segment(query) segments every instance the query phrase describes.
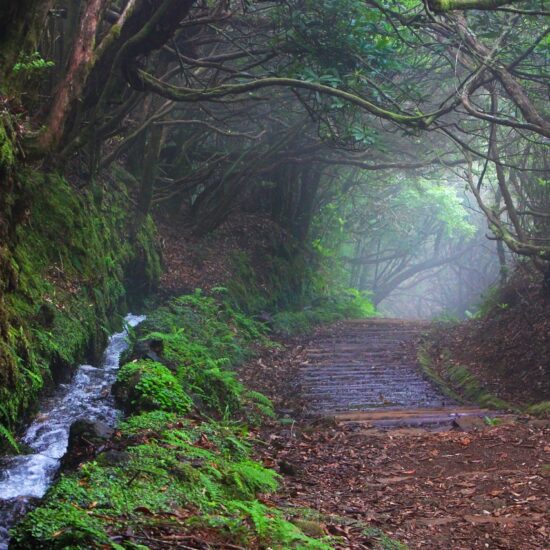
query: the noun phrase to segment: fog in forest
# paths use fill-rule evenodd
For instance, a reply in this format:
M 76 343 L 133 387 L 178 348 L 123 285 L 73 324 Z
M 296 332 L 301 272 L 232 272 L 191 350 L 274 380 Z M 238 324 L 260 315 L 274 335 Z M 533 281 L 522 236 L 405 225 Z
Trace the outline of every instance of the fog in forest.
M 531 550 L 548 548 L 548 456 L 550 436 L 550 233 L 549 4 L 539 0 L 0 0 L 0 550 L 60 549 L 183 550 L 490 549 Z

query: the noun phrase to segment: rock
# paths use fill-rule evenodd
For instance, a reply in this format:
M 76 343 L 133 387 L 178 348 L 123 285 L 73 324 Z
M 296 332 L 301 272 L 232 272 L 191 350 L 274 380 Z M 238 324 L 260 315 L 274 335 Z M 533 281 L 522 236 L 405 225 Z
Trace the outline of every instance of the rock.
M 114 432 L 113 428 L 102 422 L 83 419 L 78 419 L 70 426 L 68 445 L 67 451 L 62 460 L 61 464 L 63 469 L 70 468 L 74 468 L 84 460 L 94 456 L 98 449 L 106 444 L 112 436 Z
M 265 311 L 261 311 L 257 317 L 258 320 L 263 323 L 271 327 L 273 324 L 273 317 L 269 312 Z
M 126 464 L 130 461 L 131 457 L 130 453 L 124 451 L 120 451 L 113 449 L 111 449 L 100 453 L 96 458 L 97 463 L 103 466 L 117 466 Z
M 327 531 L 325 527 L 321 524 L 317 522 L 312 520 L 300 519 L 295 519 L 291 522 L 302 531 L 306 535 L 310 537 L 320 538 L 327 535 Z
M 472 431 L 478 431 L 482 430 L 487 427 L 484 418 L 476 416 L 460 416 L 455 418 L 453 422 L 461 431 L 469 432 Z
M 146 340 L 141 340 L 136 343 L 133 350 L 132 359 L 148 359 L 162 364 L 171 369 L 171 364 L 162 357 L 164 350 L 164 344 L 162 340 L 156 339 L 150 339 Z
M 114 432 L 114 430 L 111 426 L 99 421 L 93 421 L 85 419 L 79 419 L 71 424 L 69 435 L 69 450 L 72 445 L 82 440 L 85 440 L 89 443 L 95 444 L 96 442 L 101 443 L 110 438 Z
M 123 409 L 125 413 L 129 413 L 133 412 L 132 401 L 132 396 L 134 389 L 141 379 L 141 373 L 136 372 L 127 380 L 121 381 L 117 380 L 111 387 L 111 391 L 119 408 Z

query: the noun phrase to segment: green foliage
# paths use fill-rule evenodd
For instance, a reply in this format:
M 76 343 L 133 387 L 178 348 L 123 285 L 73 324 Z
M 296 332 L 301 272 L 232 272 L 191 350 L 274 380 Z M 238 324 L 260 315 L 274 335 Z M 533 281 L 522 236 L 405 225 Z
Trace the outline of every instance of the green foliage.
M 4 439 L 9 446 L 15 453 L 19 453 L 19 447 L 16 440 L 12 434 L 7 428 L 0 424 L 0 438 Z M 3 445 L 0 444 L 0 446 L 4 446 Z
M 493 418 L 493 417 L 484 416 L 484 423 L 488 426 L 492 427 L 500 425 L 502 423 L 502 419 L 497 417 Z
M 163 429 L 166 425 L 171 424 L 176 422 L 177 416 L 175 413 L 171 413 L 164 411 L 157 411 L 144 412 L 127 418 L 119 424 L 119 429 L 126 435 L 133 435 L 145 431 L 157 432 Z
M 319 324 L 329 323 L 348 318 L 363 318 L 376 316 L 376 310 L 370 299 L 370 294 L 366 292 L 361 292 L 355 289 L 347 289 L 328 298 L 313 306 L 304 308 L 299 311 L 284 311 L 277 313 L 273 316 L 273 327 L 275 331 L 286 335 L 306 333 Z
M 276 490 L 278 486 L 277 480 L 278 476 L 273 470 L 266 469 L 256 462 L 249 460 L 242 461 L 229 464 L 224 470 L 224 474 L 226 482 L 239 495 L 245 498 L 252 498 L 256 493 L 271 492 Z
M 198 288 L 194 294 L 182 296 L 171 300 L 166 306 L 155 311 L 151 317 L 141 327 L 141 332 L 149 332 L 148 338 L 162 338 L 164 345 L 164 355 L 167 360 L 190 365 L 201 361 L 212 367 L 217 367 L 224 362 L 240 362 L 248 357 L 247 345 L 252 342 L 267 344 L 266 327 L 245 314 L 227 301 L 204 296 Z
M 153 286 L 160 272 L 158 254 L 155 248 L 155 232 L 151 220 L 144 224 L 135 243 L 126 238 L 133 220 L 127 208 L 128 198 L 125 188 L 115 186 L 101 204 L 96 203 L 92 190 L 76 192 L 64 179 L 55 174 L 43 175 L 31 170 L 19 168 L 17 172 L 18 185 L 30 211 L 29 221 L 17 227 L 14 246 L 4 254 L 0 251 L 15 281 L 0 305 L 0 318 L 5 325 L 0 342 L 0 423 L 8 430 L 14 430 L 24 413 L 32 408 L 42 387 L 50 381 L 52 370 L 69 372 L 87 354 L 100 354 L 108 333 L 121 324 L 117 313 L 126 310 L 127 287 L 132 282 L 144 291 Z M 137 277 L 139 265 L 148 273 L 143 278 Z
M 144 360 L 125 364 L 119 371 L 117 381 L 119 385 L 128 386 L 130 404 L 133 411 L 158 410 L 183 414 L 192 408 L 192 399 L 187 395 L 174 375 L 162 364 L 151 361 Z
M 173 369 L 179 384 L 189 395 L 193 395 L 198 405 L 220 415 L 229 416 L 245 412 L 272 415 L 272 405 L 266 397 L 254 392 L 249 392 L 237 379 L 230 367 L 239 363 L 250 356 L 250 344 L 269 344 L 265 327 L 228 302 L 205 296 L 198 290 L 193 294 L 173 299 L 157 310 L 139 328 L 139 337 L 144 340 L 154 340 L 161 343 L 163 357 Z M 126 365 L 121 371 L 121 376 L 125 376 Z
M 425 180 L 419 179 L 414 186 L 407 187 L 395 198 L 396 204 L 401 210 L 411 212 L 413 217 L 401 218 L 400 223 L 405 231 L 409 225 L 422 220 L 422 212 L 429 214 L 435 212 L 437 218 L 443 225 L 448 236 L 455 237 L 470 238 L 475 234 L 476 228 L 468 220 L 468 215 L 462 200 L 458 196 L 456 189 L 449 185 L 443 184 L 438 184 Z
M 12 69 L 14 73 L 22 73 L 20 72 L 32 73 L 39 72 L 52 67 L 56 65 L 54 62 L 43 59 L 39 52 L 37 50 L 31 54 L 22 54 L 17 62 Z
M 254 533 L 259 540 L 260 547 L 267 545 L 272 548 L 283 550 L 289 549 L 316 550 L 330 550 L 333 546 L 328 542 L 316 540 L 306 535 L 295 525 L 285 519 L 280 511 L 266 506 L 257 501 L 248 502 L 238 501 L 228 501 L 224 507 L 231 513 L 229 517 L 219 516 L 207 517 L 203 523 L 209 526 L 222 527 L 246 541 L 250 540 L 243 525 L 252 524 L 254 528 Z
M 493 286 L 486 291 L 483 295 L 477 310 L 470 318 L 481 319 L 479 318 L 484 318 L 501 310 L 505 310 L 509 308 L 509 304 L 501 301 L 501 295 L 502 289 L 497 286 Z
M 316 325 L 346 318 L 361 318 L 377 315 L 369 293 L 343 287 L 341 273 L 334 265 L 336 259 L 332 248 L 325 248 L 318 239 L 312 246 L 312 250 L 307 253 L 303 250 L 286 248 L 276 256 L 268 256 L 267 261 L 269 267 L 267 276 L 256 272 L 246 254 L 237 254 L 233 258 L 236 274 L 228 285 L 227 294 L 229 300 L 250 313 L 257 313 L 261 311 L 275 311 L 272 316 L 272 327 L 275 332 L 288 335 L 306 333 Z
M 262 265 L 258 267 L 253 266 L 250 258 L 244 253 L 237 253 L 232 255 L 232 259 L 234 275 L 227 285 L 227 295 L 228 301 L 249 314 L 256 314 L 267 311 L 277 311 L 302 307 L 311 303 L 319 297 L 324 295 L 327 282 L 319 269 L 319 258 L 317 253 L 300 248 L 296 243 L 280 243 L 274 243 L 271 250 L 267 251 L 262 259 Z
M 143 444 L 127 442 L 127 460 L 113 466 L 102 461 L 87 463 L 77 472 L 65 475 L 48 493 L 42 506 L 33 512 L 13 531 L 14 548 L 65 548 L 67 544 L 77 547 L 113 545 L 106 532 L 126 532 L 129 526 L 154 527 L 159 514 L 183 507 L 195 508 L 199 513 L 182 522 L 174 523 L 174 527 L 188 531 L 206 525 L 220 529 L 229 537 L 244 544 L 259 539 L 275 548 L 308 548 L 327 549 L 331 547 L 306 536 L 297 528 L 284 520 L 281 512 L 257 502 L 256 495 L 273 491 L 277 488 L 277 474 L 248 458 L 249 448 L 246 429 L 236 424 L 209 422 L 196 423 L 164 413 L 150 412 L 132 418 L 120 425 L 122 437 L 134 437 L 140 432 L 147 443 Z
M 389 28 L 380 13 L 371 9 L 359 0 L 333 0 L 321 2 L 308 0 L 300 3 L 299 7 L 290 2 L 282 6 L 273 16 L 280 23 L 282 32 L 280 40 L 286 42 L 285 46 L 297 53 L 294 64 L 289 69 L 293 75 L 334 86 L 358 84 L 366 75 L 360 59 L 368 59 L 372 72 L 384 68 L 397 70 L 400 65 L 395 38 L 388 32 Z
M 85 511 L 70 503 L 61 501 L 47 508 L 40 508 L 32 513 L 33 523 L 24 522 L 16 531 L 10 544 L 13 548 L 22 550 L 28 548 L 27 541 L 33 540 L 33 548 L 42 549 L 73 549 L 95 547 L 102 545 L 111 547 L 109 539 L 100 520 L 94 518 Z

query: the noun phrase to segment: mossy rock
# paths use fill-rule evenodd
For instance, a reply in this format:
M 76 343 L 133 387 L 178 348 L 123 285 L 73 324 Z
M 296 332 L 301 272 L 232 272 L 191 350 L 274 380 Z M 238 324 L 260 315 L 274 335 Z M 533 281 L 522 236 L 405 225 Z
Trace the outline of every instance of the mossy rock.
M 193 401 L 185 392 L 178 381 L 168 368 L 157 362 L 146 360 L 141 360 L 128 363 L 121 368 L 118 374 L 116 382 L 113 386 L 113 392 L 118 403 L 126 412 L 134 414 L 141 412 L 159 410 L 182 414 L 188 412 L 193 406 Z
M 316 521 L 305 519 L 293 519 L 291 523 L 292 523 L 302 531 L 305 535 L 316 538 L 321 538 L 327 535 L 326 529 L 323 525 Z

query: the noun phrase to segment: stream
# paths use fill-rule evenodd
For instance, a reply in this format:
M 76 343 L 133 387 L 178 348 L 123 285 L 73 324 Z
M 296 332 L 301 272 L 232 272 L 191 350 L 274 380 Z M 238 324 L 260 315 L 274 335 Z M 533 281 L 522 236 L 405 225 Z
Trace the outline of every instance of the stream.
M 40 411 L 21 439 L 22 444 L 31 450 L 31 454 L 23 454 L 0 459 L 0 550 L 7 550 L 9 541 L 8 530 L 43 496 L 52 483 L 59 468 L 61 459 L 67 450 L 69 430 L 72 423 L 80 418 L 114 425 L 119 414 L 110 391 L 111 386 L 115 380 L 121 354 L 128 348 L 127 336 L 129 332 L 125 329 L 112 335 L 105 350 L 101 366 L 82 365 L 78 367 L 70 383 L 60 385 L 55 392 L 41 403 Z M 146 317 L 130 314 L 124 319 L 128 326 L 134 327 L 143 321 Z

